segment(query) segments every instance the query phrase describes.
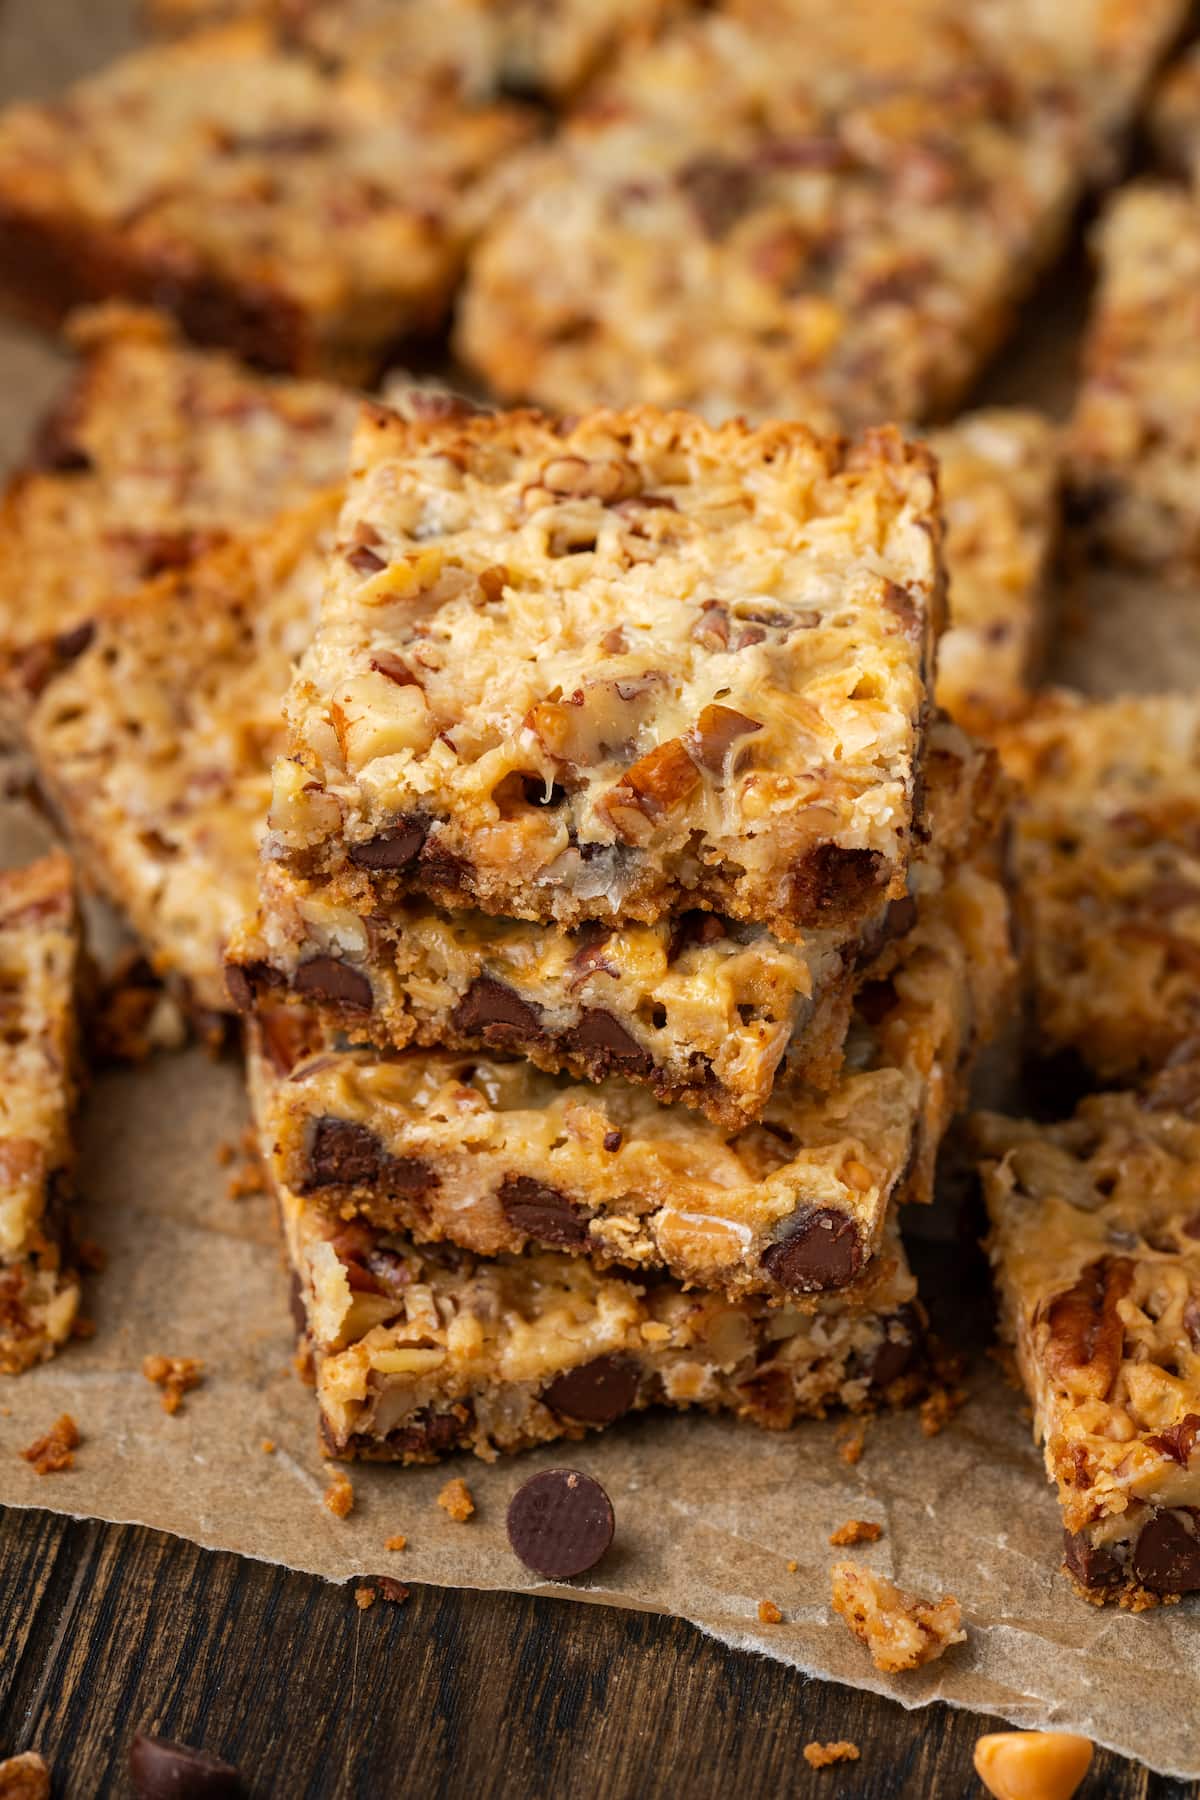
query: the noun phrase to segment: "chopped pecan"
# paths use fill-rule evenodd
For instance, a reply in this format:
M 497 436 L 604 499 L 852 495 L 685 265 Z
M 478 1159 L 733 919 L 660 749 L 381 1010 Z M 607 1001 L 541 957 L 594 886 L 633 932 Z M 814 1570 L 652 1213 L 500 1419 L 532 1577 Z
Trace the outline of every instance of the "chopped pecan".
M 1160 1433 L 1151 1435 L 1147 1439 L 1147 1444 L 1186 1468 L 1200 1432 L 1200 1414 L 1188 1413 L 1182 1420 Z
M 686 745 L 693 759 L 715 776 L 722 773 L 729 750 L 738 739 L 759 731 L 763 728 L 761 723 L 736 710 L 713 702 L 702 709 L 695 727 L 687 734 Z
M 1087 1267 L 1073 1286 L 1050 1303 L 1046 1313 L 1047 1337 L 1044 1356 L 1050 1373 L 1073 1393 L 1103 1398 L 1110 1392 L 1118 1371 L 1123 1353 L 1124 1329 L 1116 1307 L 1131 1287 L 1135 1266 L 1126 1258 L 1103 1257 Z
M 696 765 L 680 738 L 665 741 L 630 766 L 610 796 L 609 810 L 620 835 L 627 835 L 620 820 L 630 807 L 652 821 L 683 803 L 695 789 L 700 778 Z
M 541 472 L 540 485 L 555 497 L 595 498 L 608 505 L 630 498 L 639 491 L 641 484 L 638 471 L 624 458 L 602 458 L 590 460 L 574 454 L 556 458 L 547 463 Z

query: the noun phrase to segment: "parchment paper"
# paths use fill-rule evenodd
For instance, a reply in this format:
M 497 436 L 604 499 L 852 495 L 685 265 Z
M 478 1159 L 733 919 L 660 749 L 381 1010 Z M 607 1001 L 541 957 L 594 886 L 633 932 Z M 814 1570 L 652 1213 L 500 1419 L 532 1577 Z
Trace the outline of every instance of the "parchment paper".
M 189 1051 L 95 1079 L 83 1119 L 84 1230 L 108 1251 L 107 1270 L 89 1280 L 85 1307 L 98 1329 L 52 1364 L 0 1386 L 0 1503 L 138 1523 L 340 1581 L 387 1572 L 407 1581 L 488 1588 L 536 1589 L 508 1550 L 502 1520 L 510 1492 L 537 1468 L 566 1460 L 597 1475 L 613 1498 L 617 1543 L 593 1577 L 554 1593 L 678 1614 L 731 1645 L 752 1648 L 820 1676 L 871 1688 L 913 1706 L 939 1698 L 1021 1723 L 1077 1729 L 1168 1774 L 1200 1776 L 1200 1634 L 1195 1603 L 1132 1617 L 1075 1601 L 1058 1573 L 1059 1516 L 1033 1447 L 1024 1406 L 977 1344 L 969 1377 L 971 1402 L 943 1434 L 927 1442 L 912 1415 L 871 1422 L 862 1459 L 850 1467 L 836 1453 L 846 1427 L 832 1420 L 779 1435 L 704 1417 L 641 1417 L 597 1438 L 488 1467 L 458 1459 L 478 1506 L 469 1524 L 453 1524 L 434 1504 L 448 1470 L 354 1469 L 355 1510 L 340 1522 L 321 1505 L 329 1474 L 316 1449 L 312 1397 L 291 1371 L 292 1332 L 275 1229 L 265 1198 L 231 1199 L 216 1148 L 239 1137 L 245 1118 L 238 1066 Z M 1166 593 L 1105 575 L 1076 586 L 1065 600 L 1059 671 L 1098 692 L 1200 681 L 1200 631 L 1195 594 Z M 926 1670 L 894 1680 L 880 1676 L 828 1607 L 829 1531 L 851 1516 L 881 1520 L 882 1539 L 853 1553 L 923 1594 L 956 1593 L 970 1625 L 969 1642 Z M 121 42 L 123 7 L 90 0 L 47 0 L 0 14 L 0 84 L 6 93 L 44 92 Z M 1068 390 L 1083 287 L 1071 274 L 1050 284 L 1035 334 L 989 384 L 989 398 L 1029 400 L 1060 412 Z M 0 329 L 0 460 L 17 455 L 29 423 L 61 377 L 61 361 L 41 340 Z M 74 1471 L 41 1479 L 15 1454 L 66 1410 L 84 1435 Z M 170 1418 L 139 1368 L 148 1352 L 202 1357 L 206 1380 Z M 0 804 L 0 858 L 18 862 L 46 836 L 46 828 L 12 799 Z M 946 1262 L 952 1259 L 954 1223 L 939 1214 L 914 1221 Z M 760 1626 L 756 1606 L 765 1597 L 780 1605 L 783 1624 Z M 396 1531 L 410 1540 L 401 1555 L 383 1549 Z

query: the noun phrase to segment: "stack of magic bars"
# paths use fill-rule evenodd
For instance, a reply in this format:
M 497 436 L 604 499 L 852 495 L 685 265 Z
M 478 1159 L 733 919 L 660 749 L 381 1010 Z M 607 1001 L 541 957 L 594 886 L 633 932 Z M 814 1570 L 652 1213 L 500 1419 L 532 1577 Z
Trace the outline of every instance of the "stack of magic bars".
M 336 1453 L 423 1460 L 460 1445 L 486 1455 L 581 1431 L 655 1402 L 722 1406 L 769 1424 L 910 1395 L 919 1381 L 921 1316 L 895 1224 L 902 1202 L 929 1198 L 938 1146 L 1010 978 L 1007 902 L 987 866 L 996 790 L 991 759 L 933 713 L 927 684 L 944 615 L 941 528 L 933 459 L 888 429 L 851 444 L 792 425 L 718 427 L 648 408 L 557 423 L 532 414 L 487 415 L 438 400 L 409 417 L 368 405 L 354 443 L 348 493 L 328 554 L 322 609 L 286 701 L 287 746 L 275 765 L 257 918 L 230 946 L 230 992 L 252 1019 L 249 1062 L 257 1121 L 297 1278 L 327 1444 Z

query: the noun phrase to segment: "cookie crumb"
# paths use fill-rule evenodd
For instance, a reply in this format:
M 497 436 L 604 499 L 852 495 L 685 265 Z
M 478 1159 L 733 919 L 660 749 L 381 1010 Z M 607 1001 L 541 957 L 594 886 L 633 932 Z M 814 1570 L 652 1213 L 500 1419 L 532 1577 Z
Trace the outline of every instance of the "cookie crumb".
M 832 1533 L 828 1540 L 831 1546 L 840 1547 L 852 1546 L 862 1542 L 875 1542 L 881 1537 L 883 1528 L 879 1523 L 853 1519 L 845 1522 Z
M 36 1440 L 19 1454 L 32 1465 L 39 1476 L 69 1470 L 74 1466 L 74 1451 L 81 1442 L 79 1430 L 72 1416 L 64 1413 L 44 1436 Z
M 849 1466 L 854 1466 L 861 1460 L 865 1446 L 865 1428 L 860 1425 L 855 1428 L 850 1436 L 840 1444 L 838 1453 L 842 1461 Z
M 946 1427 L 965 1404 L 969 1396 L 964 1388 L 938 1387 L 922 1402 L 919 1409 L 921 1428 L 923 1435 L 931 1438 L 937 1435 Z
M 786 1564 L 787 1572 L 793 1574 L 797 1572 L 799 1567 L 798 1561 L 794 1558 L 788 1560 Z
M 344 1472 L 339 1471 L 333 1477 L 324 1494 L 324 1505 L 336 1517 L 343 1519 L 347 1517 L 353 1508 L 355 1495 L 351 1482 Z
M 407 1540 L 405 1534 L 395 1534 L 387 1539 L 385 1543 L 385 1549 L 389 1551 L 403 1551 L 407 1545 Z
M 374 1605 L 377 1596 L 374 1589 L 366 1585 L 360 1585 L 355 1590 L 355 1602 L 360 1611 L 365 1611 Z
M 856 1744 L 847 1740 L 832 1741 L 824 1744 L 814 1740 L 803 1746 L 804 1758 L 811 1768 L 818 1769 L 839 1763 L 860 1760 L 860 1751 Z
M 410 1592 L 409 1588 L 397 1580 L 391 1577 L 384 1576 L 377 1578 L 378 1596 L 386 1602 L 399 1605 L 403 1604 L 408 1600 Z
M 50 1800 L 50 1779 L 48 1766 L 40 1754 L 30 1751 L 0 1761 L 0 1800 Z
M 252 1131 L 246 1129 L 238 1146 L 228 1146 L 231 1152 L 230 1161 L 237 1162 L 228 1180 L 226 1192 L 229 1200 L 239 1200 L 255 1196 L 267 1191 L 266 1176 L 257 1141 Z
M 227 1167 L 231 1165 L 237 1153 L 236 1145 L 229 1140 L 223 1140 L 218 1143 L 215 1154 L 218 1166 Z
M 161 1403 L 164 1411 L 173 1415 L 180 1410 L 184 1394 L 200 1385 L 203 1378 L 204 1362 L 199 1359 L 188 1357 L 176 1357 L 154 1354 L 145 1357 L 141 1371 L 147 1380 L 163 1389 Z
M 268 1438 L 264 1438 L 261 1442 L 261 1450 L 264 1455 L 273 1455 L 276 1450 L 276 1445 L 274 1441 Z
M 457 1522 L 464 1522 L 470 1518 L 475 1511 L 473 1499 L 465 1481 L 460 1478 L 455 1478 L 445 1484 L 437 1498 L 437 1505 L 444 1510 L 451 1519 Z
M 782 1622 L 783 1615 L 779 1607 L 772 1600 L 764 1599 L 758 1603 L 758 1618 L 760 1623 L 767 1624 L 777 1624 Z
M 930 1603 L 900 1589 L 890 1581 L 849 1560 L 834 1565 L 831 1571 L 833 1609 L 858 1639 L 869 1649 L 875 1666 L 886 1673 L 912 1670 L 940 1657 L 952 1645 L 966 1641 L 959 1604 L 952 1594 Z

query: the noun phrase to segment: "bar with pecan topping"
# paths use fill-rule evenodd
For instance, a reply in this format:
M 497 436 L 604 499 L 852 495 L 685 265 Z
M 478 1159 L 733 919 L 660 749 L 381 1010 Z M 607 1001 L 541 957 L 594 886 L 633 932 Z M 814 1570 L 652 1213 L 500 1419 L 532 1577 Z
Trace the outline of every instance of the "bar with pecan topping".
M 1139 1608 L 1200 1590 L 1200 1124 L 1200 1066 L 1183 1062 L 1157 1076 L 1146 1090 L 1093 1096 L 1065 1123 L 1043 1127 L 986 1114 L 976 1123 L 992 1230 L 990 1243 L 1006 1335 L 1014 1342 L 1051 1481 L 1056 1482 L 1065 1526 L 1065 1569 L 1085 1599 Z
M 350 488 L 318 628 L 288 696 L 289 754 L 277 760 L 267 852 L 359 919 L 416 890 L 441 904 L 559 923 L 646 921 L 699 905 L 794 936 L 815 925 L 853 925 L 905 893 L 915 825 L 932 649 L 941 624 L 943 577 L 934 475 L 930 457 L 885 428 L 852 445 L 791 425 L 719 427 L 649 408 L 557 422 L 529 413 L 414 422 L 368 406 L 355 442 Z
M 518 158 L 471 262 L 458 325 L 458 350 L 501 397 L 570 410 L 646 399 L 724 416 L 831 418 L 854 430 L 884 418 L 915 420 L 949 415 L 1009 327 L 1020 301 L 1063 242 L 1075 202 L 1128 123 L 1144 80 L 1187 9 L 1180 0 L 1138 6 L 1029 7 L 1025 0 L 964 9 L 960 0 L 842 0 L 753 0 L 672 31 L 661 46 L 628 61 L 555 140 Z M 779 53 L 789 40 L 804 47 L 802 57 Z
M 28 866 L 0 873 L 0 1373 L 17 1373 L 50 1356 L 69 1338 L 79 1302 L 79 1281 L 73 1259 L 69 1211 L 73 1157 L 71 1118 L 77 1091 L 78 1064 L 76 990 L 80 974 L 80 942 L 71 865 L 64 853 L 53 853 Z
M 259 21 L 246 20 L 132 53 L 49 102 L 14 104 L 0 118 L 0 268 L 6 295 L 36 317 L 54 321 L 79 302 L 118 298 L 166 303 L 197 341 L 222 344 L 267 367 L 359 380 L 375 375 L 402 336 L 434 327 L 448 306 L 470 233 L 470 189 L 533 125 L 515 105 L 469 105 L 427 83 L 379 78 L 363 67 L 332 67 Z
M 1197 1033 L 1200 1019 L 1200 703 L 1182 692 L 1091 703 L 1065 693 L 1045 699 L 1025 721 L 1001 733 L 997 741 L 1004 766 L 1017 785 L 1010 851 L 1042 1049 L 1072 1052 L 1103 1080 L 1130 1079 L 1156 1067 Z
M 868 1275 L 894 1200 L 930 1198 L 937 1148 L 963 1093 L 974 1049 L 990 1032 L 1011 985 L 1007 903 L 993 878 L 965 867 L 923 909 L 892 974 L 860 990 L 841 1075 L 824 1096 L 789 1081 L 777 1085 L 758 1122 L 734 1131 L 655 1100 L 617 1075 L 588 1087 L 490 1054 L 340 1050 L 310 1036 L 298 1011 L 264 1012 L 257 1023 L 263 1054 L 278 1076 L 261 1115 L 275 1180 L 335 1219 L 361 1217 L 376 1225 L 494 1255 L 540 1245 L 587 1255 L 595 1262 L 664 1269 L 676 1279 L 740 1295 L 759 1292 L 803 1303 L 824 1292 L 849 1289 Z
M 72 321 L 72 338 L 81 353 L 80 366 L 34 441 L 28 459 L 0 502 L 0 660 L 16 680 L 22 707 L 56 662 L 87 644 L 97 607 L 241 535 L 259 528 L 285 506 L 341 481 L 359 402 L 354 395 L 328 384 L 257 377 L 222 354 L 197 351 L 182 345 L 160 315 L 110 306 Z

